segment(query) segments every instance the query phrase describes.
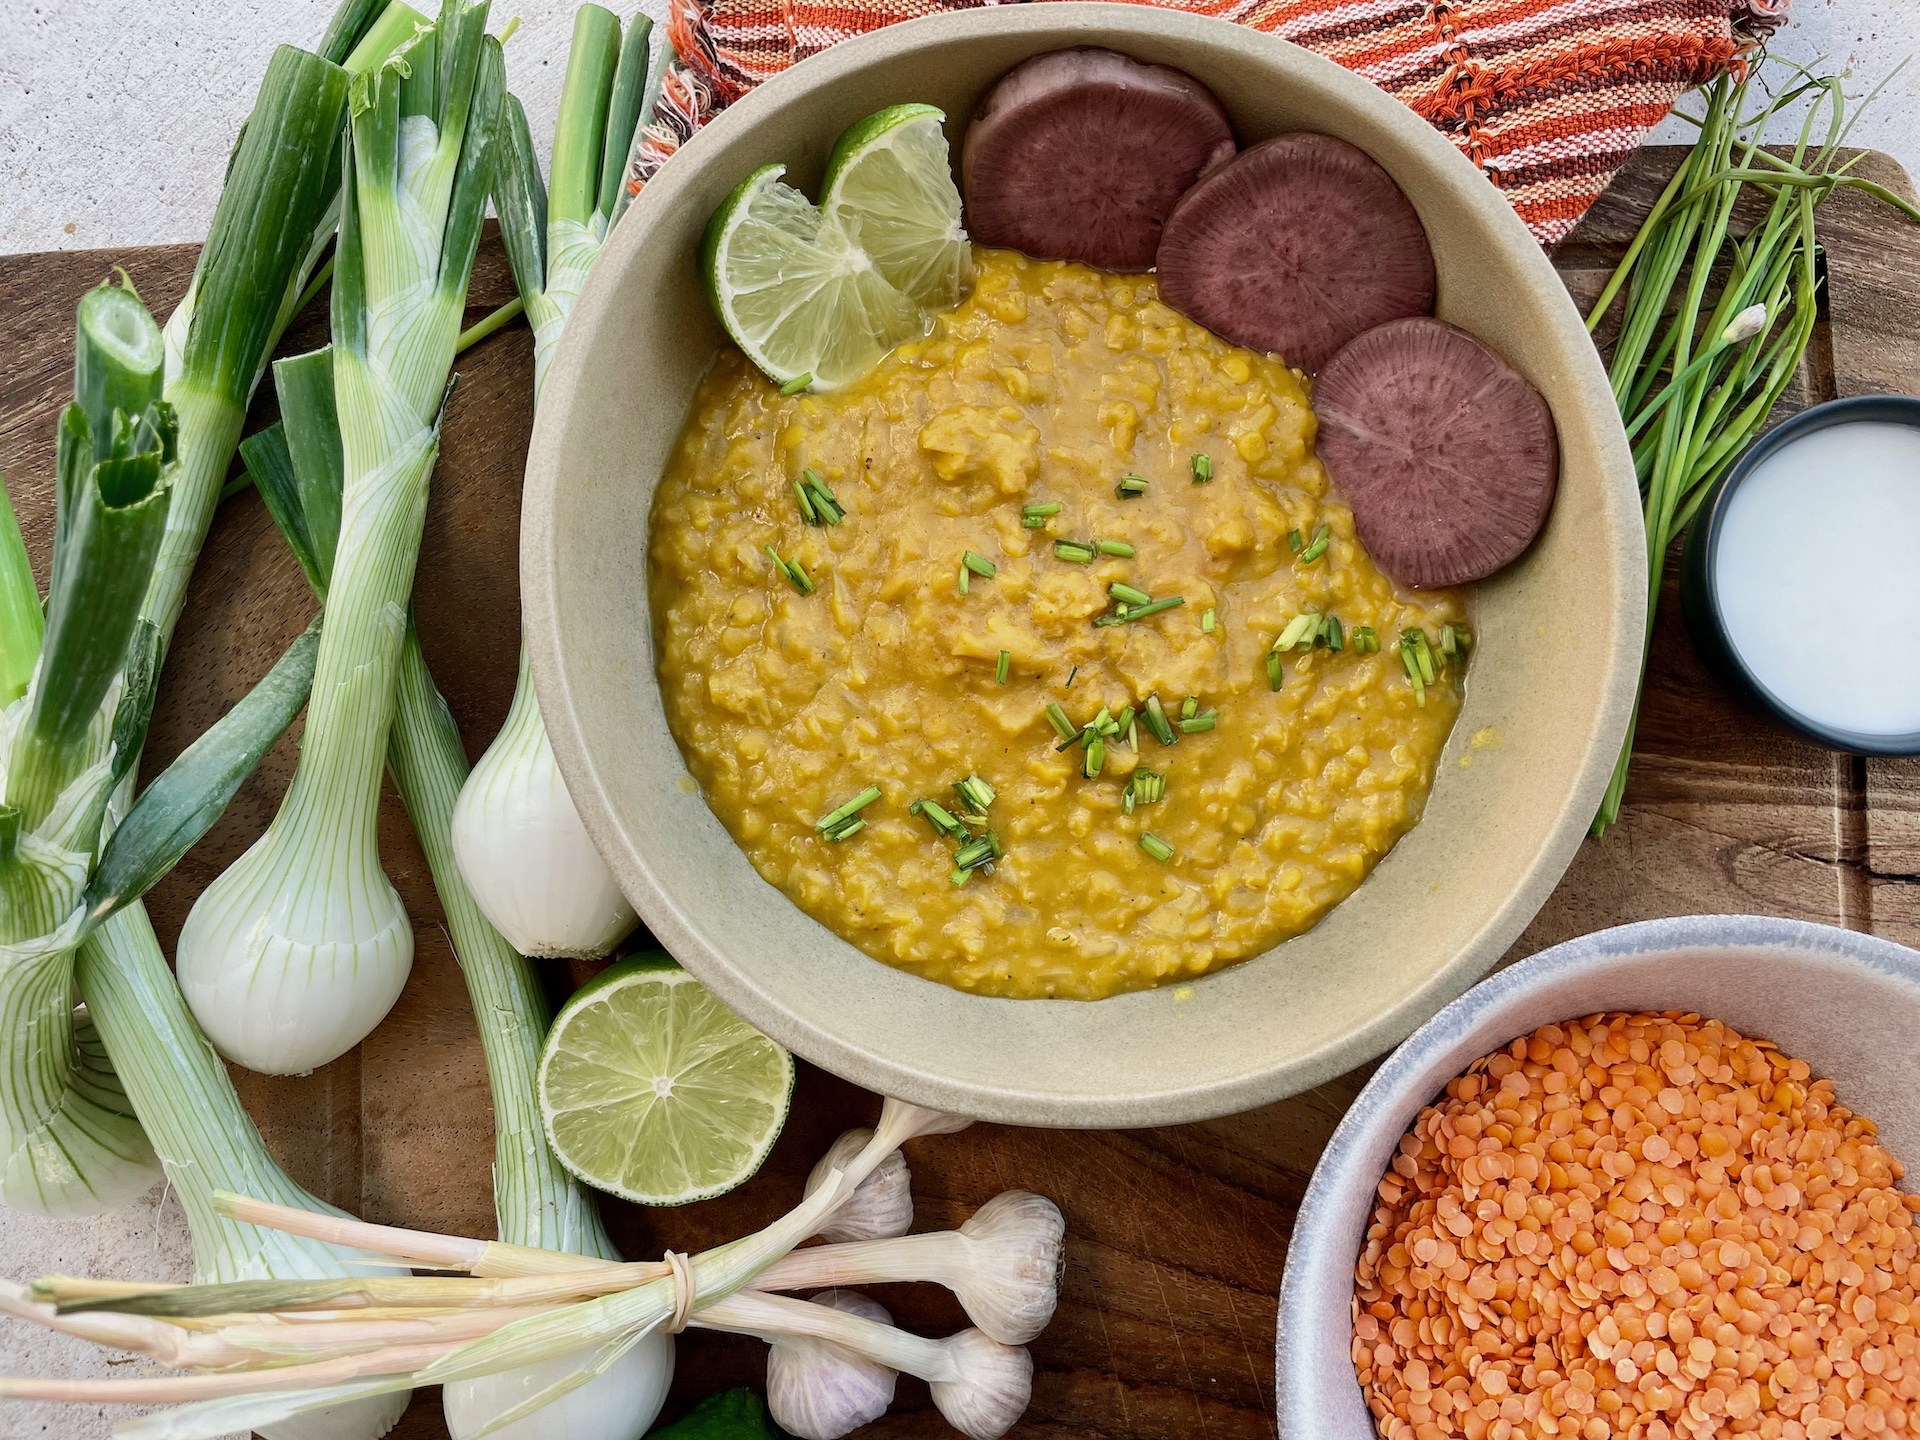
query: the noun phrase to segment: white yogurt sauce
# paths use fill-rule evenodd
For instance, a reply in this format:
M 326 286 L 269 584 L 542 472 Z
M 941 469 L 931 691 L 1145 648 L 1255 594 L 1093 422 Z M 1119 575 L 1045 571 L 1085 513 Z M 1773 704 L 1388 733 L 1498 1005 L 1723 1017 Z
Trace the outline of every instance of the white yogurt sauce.
M 1752 674 L 1777 700 L 1820 725 L 1878 736 L 1920 733 L 1920 670 L 1914 663 L 1916 637 L 1920 637 L 1920 428 L 1884 421 L 1835 424 L 1788 442 L 1763 460 L 1727 502 L 1716 549 L 1718 602 L 1729 639 Z

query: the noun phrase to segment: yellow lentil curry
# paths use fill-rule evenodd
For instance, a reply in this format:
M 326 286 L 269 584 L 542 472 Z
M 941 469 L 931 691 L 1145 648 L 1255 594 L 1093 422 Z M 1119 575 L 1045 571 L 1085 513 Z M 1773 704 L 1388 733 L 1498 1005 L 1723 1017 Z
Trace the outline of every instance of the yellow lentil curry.
M 1418 626 L 1431 643 L 1465 612 L 1454 592 L 1403 594 L 1369 562 L 1316 457 L 1306 381 L 1280 361 L 1233 347 L 1157 301 L 1153 279 L 979 249 L 973 295 L 845 391 L 785 397 L 731 348 L 704 381 L 654 502 L 650 576 L 665 713 L 710 806 L 761 874 L 809 914 L 878 960 L 969 991 L 997 996 L 1095 998 L 1202 975 L 1304 931 L 1352 891 L 1418 817 L 1458 706 L 1461 666 L 1436 653 L 1422 704 L 1397 652 L 1402 630 Z M 993 867 L 956 873 L 957 841 L 909 805 L 930 798 L 977 838 L 990 827 L 1004 852 Z M 1099 773 L 1088 779 L 1090 744 L 1065 747 L 1046 715 L 1051 702 L 1078 728 L 1135 709 L 1131 732 L 1103 738 Z M 1342 650 L 1308 639 L 1267 668 L 1274 641 L 1305 611 L 1339 617 Z M 841 524 L 807 523 L 793 485 L 811 468 L 845 511 Z M 1114 583 L 1182 605 L 1115 624 Z M 872 786 L 857 832 L 835 843 L 815 823 Z M 995 793 L 980 822 L 952 786 L 977 774 Z M 1120 542 L 1083 564 L 1055 553 L 1058 542 Z M 1176 741 L 1162 746 L 1140 710 L 1155 696 Z M 1164 776 L 1164 794 L 1141 782 L 1129 815 L 1125 793 L 1137 768 Z M 1371 626 L 1377 651 L 1353 644 L 1356 628 Z M 1115 494 L 1126 476 L 1146 482 L 1138 495 Z M 1057 507 L 1033 529 L 1024 507 Z

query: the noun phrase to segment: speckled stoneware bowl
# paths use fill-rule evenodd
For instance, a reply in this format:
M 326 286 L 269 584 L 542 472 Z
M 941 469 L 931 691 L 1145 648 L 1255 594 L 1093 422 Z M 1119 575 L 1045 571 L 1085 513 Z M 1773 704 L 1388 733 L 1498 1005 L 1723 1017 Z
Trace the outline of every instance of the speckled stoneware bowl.
M 522 561 L 526 632 L 540 701 L 564 775 L 593 837 L 647 924 L 683 963 L 744 1017 L 806 1058 L 871 1089 L 996 1120 L 1041 1125 L 1130 1126 L 1219 1115 L 1302 1090 L 1382 1051 L 1488 970 L 1547 897 L 1583 836 L 1624 732 L 1640 657 L 1646 569 L 1638 500 L 1624 437 L 1594 350 L 1554 271 L 1499 193 L 1437 132 L 1383 93 L 1323 58 L 1225 22 L 1136 5 L 1052 3 L 988 8 L 913 21 L 835 46 L 753 92 L 693 138 L 635 203 L 594 268 L 543 392 L 527 475 Z M 1189 70 L 1218 92 L 1245 143 L 1298 127 L 1334 133 L 1366 149 L 1391 172 L 1419 209 L 1437 256 L 1440 314 L 1490 342 L 1548 396 L 1564 456 L 1559 498 L 1544 536 L 1523 560 L 1478 592 L 1476 655 L 1464 707 L 1423 822 L 1317 930 L 1193 985 L 1081 1004 L 972 997 L 878 964 L 807 917 L 756 874 L 694 789 L 666 723 L 656 678 L 646 578 L 649 502 L 698 380 L 723 343 L 696 269 L 696 245 L 708 216 L 738 181 L 763 162 L 786 161 L 791 182 L 813 187 L 833 139 L 851 122 L 891 102 L 929 101 L 947 111 L 954 145 L 979 96 L 1007 68 L 1037 53 L 1090 42 Z
M 1745 1036 L 1768 1039 L 1835 1084 L 1839 1102 L 1877 1122 L 1883 1143 L 1909 1167 L 1905 1189 L 1920 1179 L 1920 953 L 1870 935 L 1802 922 L 1753 916 L 1697 916 L 1646 922 L 1607 930 L 1540 952 L 1478 984 L 1415 1032 L 1375 1073 L 1337 1129 L 1315 1170 L 1291 1238 L 1280 1301 L 1277 1346 L 1279 1440 L 1373 1440 L 1376 1434 L 1350 1360 L 1353 1272 L 1380 1178 L 1414 1117 L 1474 1060 L 1545 1024 L 1605 1011 L 1692 1011 L 1724 1022 Z

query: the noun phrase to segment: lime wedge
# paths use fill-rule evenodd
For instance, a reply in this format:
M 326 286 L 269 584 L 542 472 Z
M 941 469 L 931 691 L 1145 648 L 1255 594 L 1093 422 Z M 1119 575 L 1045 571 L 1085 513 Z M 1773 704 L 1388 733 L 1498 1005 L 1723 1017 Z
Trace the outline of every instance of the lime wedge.
M 730 336 L 759 368 L 783 386 L 811 377 L 805 388 L 832 390 L 860 377 L 896 345 L 924 333 L 926 322 L 918 305 L 886 280 L 864 253 L 804 195 L 779 181 L 786 167 L 772 163 L 754 172 L 734 190 L 710 221 L 701 244 L 702 271 L 717 315 Z
M 867 254 L 880 274 L 925 310 L 942 310 L 956 306 L 972 279 L 971 249 L 962 221 L 962 200 L 953 176 L 943 125 L 944 112 L 925 104 L 895 105 L 857 122 L 841 135 L 829 156 L 822 186 L 821 211 Z
M 538 1092 L 546 1136 L 563 1167 L 597 1189 L 643 1204 L 668 1207 L 708 1199 L 734 1188 L 757 1172 L 782 1129 L 795 1076 L 790 1053 L 748 1026 L 666 956 L 651 954 L 617 963 L 582 987 L 563 1007 L 547 1036 L 538 1071 Z

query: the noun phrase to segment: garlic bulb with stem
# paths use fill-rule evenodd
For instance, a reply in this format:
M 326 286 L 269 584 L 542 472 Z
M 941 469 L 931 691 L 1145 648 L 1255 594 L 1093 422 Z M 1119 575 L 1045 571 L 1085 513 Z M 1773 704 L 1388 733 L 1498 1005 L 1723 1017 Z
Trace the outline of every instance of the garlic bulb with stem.
M 987 1202 L 956 1231 L 936 1232 L 796 1250 L 770 1267 L 754 1280 L 755 1290 L 808 1290 L 822 1286 L 898 1282 L 936 1282 L 955 1292 L 973 1323 L 993 1339 L 1011 1345 L 1028 1343 L 1045 1329 L 1055 1311 L 1064 1259 L 1065 1221 L 1052 1201 L 1030 1192 L 1008 1191 Z
M 912 1227 L 913 1209 L 910 1171 L 903 1155 L 895 1149 L 860 1183 L 848 1200 L 823 1223 L 818 1236 L 829 1241 L 865 1241 L 903 1235 Z M 871 1142 L 874 1131 L 860 1127 L 842 1133 L 813 1169 L 806 1183 L 806 1193 L 812 1194 L 833 1170 L 843 1168 Z
M 1016 1423 L 1031 1399 L 1032 1360 L 1025 1348 L 1004 1345 L 971 1328 L 942 1339 L 929 1339 L 843 1311 L 787 1297 L 742 1290 L 695 1309 L 692 1322 L 696 1327 L 757 1336 L 771 1343 L 779 1337 L 804 1336 L 833 1342 L 878 1364 L 927 1380 L 939 1412 L 972 1440 L 997 1440 Z
M 798 1440 L 834 1440 L 882 1416 L 893 1402 L 898 1372 L 859 1355 L 836 1342 L 807 1336 L 780 1335 L 773 1338 L 767 1360 L 767 1400 L 774 1421 Z M 855 1291 L 834 1289 L 814 1296 L 809 1301 L 883 1325 L 892 1325 L 891 1316 L 879 1303 Z

